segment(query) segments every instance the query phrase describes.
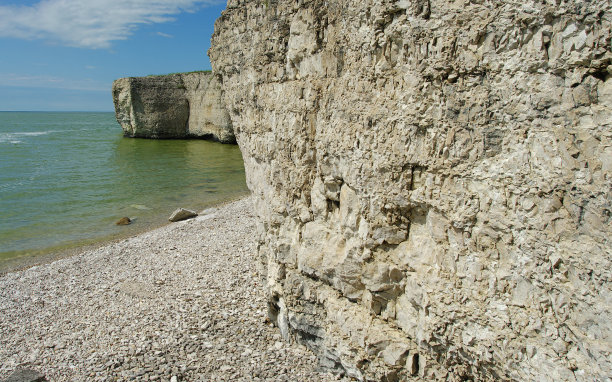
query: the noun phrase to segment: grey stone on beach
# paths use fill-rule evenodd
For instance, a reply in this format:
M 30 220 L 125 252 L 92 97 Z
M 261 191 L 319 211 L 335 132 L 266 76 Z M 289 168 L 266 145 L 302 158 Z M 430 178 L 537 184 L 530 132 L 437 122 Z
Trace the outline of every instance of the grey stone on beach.
M 8 378 L 1 381 L 4 382 L 41 382 L 46 381 L 44 375 L 34 370 L 30 369 L 18 369 L 11 374 Z
M 182 208 L 178 208 L 180 209 L 175 210 L 169 218 L 169 221 L 174 222 L 176 222 L 196 217 L 199 215 L 194 211 L 189 210 Z

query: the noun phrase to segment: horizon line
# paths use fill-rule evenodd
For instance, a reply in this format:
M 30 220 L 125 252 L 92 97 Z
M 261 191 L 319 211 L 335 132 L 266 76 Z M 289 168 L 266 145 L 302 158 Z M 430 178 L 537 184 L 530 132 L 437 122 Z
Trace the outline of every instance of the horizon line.
M 0 112 L 4 113 L 5 112 L 22 112 L 43 113 L 47 112 L 52 113 L 108 113 L 116 112 L 113 110 L 0 110 Z

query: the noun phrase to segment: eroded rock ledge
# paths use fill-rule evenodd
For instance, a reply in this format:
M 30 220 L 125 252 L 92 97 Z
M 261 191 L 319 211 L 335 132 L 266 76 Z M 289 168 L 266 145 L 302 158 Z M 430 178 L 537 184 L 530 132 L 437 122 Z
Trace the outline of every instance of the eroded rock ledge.
M 226 102 L 245 161 L 248 184 L 255 196 L 259 225 L 259 254 L 266 275 L 270 315 L 285 336 L 292 336 L 313 348 L 325 365 L 361 380 L 448 380 L 581 381 L 606 380 L 612 373 L 611 273 L 612 269 L 612 87 L 610 59 L 611 14 L 609 1 L 524 0 L 520 1 L 364 0 L 289 0 L 251 1 L 231 0 L 215 27 L 211 57 L 214 71 L 222 76 Z
M 202 138 L 211 139 L 226 143 L 234 143 L 235 139 L 230 118 L 222 100 L 222 89 L 216 76 L 209 72 L 195 72 L 156 76 L 122 78 L 114 81 L 112 90 L 117 120 L 123 128 L 125 136 L 147 138 Z

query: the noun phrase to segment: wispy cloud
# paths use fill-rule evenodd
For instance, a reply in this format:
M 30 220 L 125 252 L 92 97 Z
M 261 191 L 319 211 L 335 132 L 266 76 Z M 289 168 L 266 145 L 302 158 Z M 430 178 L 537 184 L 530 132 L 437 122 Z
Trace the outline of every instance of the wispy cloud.
M 50 88 L 74 90 L 101 91 L 108 91 L 111 85 L 100 81 L 88 78 L 84 79 L 71 79 L 47 75 L 27 75 L 11 73 L 6 74 L 0 74 L 0 86 L 20 87 L 29 88 Z
M 168 38 L 172 38 L 175 36 L 161 32 L 157 32 L 156 34 L 162 37 Z
M 223 0 L 66 0 L 42 0 L 31 6 L 0 5 L 0 37 L 9 37 L 27 39 L 42 39 L 69 46 L 97 49 L 102 48 L 109 48 L 114 41 L 127 39 L 139 25 L 146 24 L 168 22 L 174 20 L 174 16 L 183 12 L 192 12 L 202 6 L 222 3 Z

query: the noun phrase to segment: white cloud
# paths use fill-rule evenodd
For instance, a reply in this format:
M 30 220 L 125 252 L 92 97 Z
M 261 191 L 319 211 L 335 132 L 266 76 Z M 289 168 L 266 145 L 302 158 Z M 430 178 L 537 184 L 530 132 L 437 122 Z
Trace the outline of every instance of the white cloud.
M 162 37 L 168 38 L 172 38 L 175 36 L 161 32 L 157 32 L 157 36 L 158 35 Z
M 198 6 L 214 4 L 220 4 L 220 0 L 58 0 L 42 0 L 31 6 L 0 5 L 0 37 L 9 37 L 27 39 L 43 39 L 70 46 L 96 49 L 101 48 L 109 48 L 112 41 L 125 40 L 140 24 L 162 23 L 174 20 L 173 16 L 183 12 L 193 12 Z

